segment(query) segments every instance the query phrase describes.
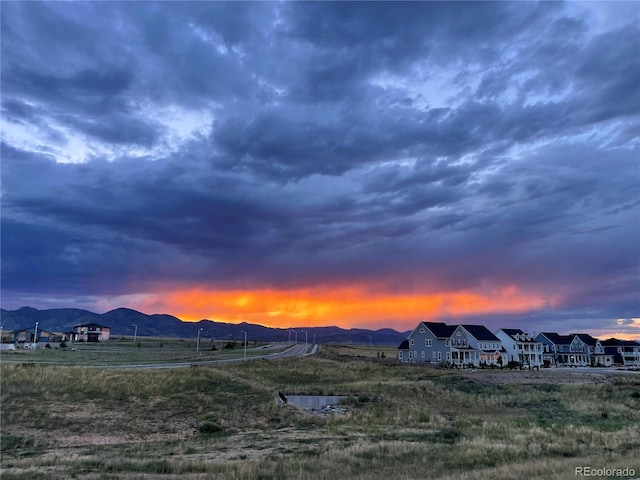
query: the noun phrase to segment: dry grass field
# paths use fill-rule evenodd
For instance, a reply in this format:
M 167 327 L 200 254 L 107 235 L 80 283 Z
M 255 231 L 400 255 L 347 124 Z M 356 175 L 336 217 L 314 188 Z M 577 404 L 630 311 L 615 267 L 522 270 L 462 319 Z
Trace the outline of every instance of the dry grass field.
M 575 479 L 575 467 L 633 468 L 640 477 L 640 374 L 581 373 L 558 370 L 534 372 L 483 370 L 467 373 L 395 364 L 394 349 L 385 349 L 386 360 L 377 356 L 384 349 L 323 346 L 317 356 L 165 370 L 115 370 L 91 366 L 1 362 L 1 479 L 151 479 L 155 478 L 214 479 L 459 479 Z M 347 399 L 345 415 L 319 415 L 278 404 L 278 391 L 289 393 L 358 395 L 372 398 Z

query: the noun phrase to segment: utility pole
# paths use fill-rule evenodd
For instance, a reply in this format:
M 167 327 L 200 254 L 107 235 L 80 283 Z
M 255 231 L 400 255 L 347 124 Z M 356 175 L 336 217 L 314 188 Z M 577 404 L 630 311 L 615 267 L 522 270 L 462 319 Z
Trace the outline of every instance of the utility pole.
M 241 333 L 244 333 L 244 359 L 246 362 L 247 348 L 247 332 L 245 331 L 241 331 Z

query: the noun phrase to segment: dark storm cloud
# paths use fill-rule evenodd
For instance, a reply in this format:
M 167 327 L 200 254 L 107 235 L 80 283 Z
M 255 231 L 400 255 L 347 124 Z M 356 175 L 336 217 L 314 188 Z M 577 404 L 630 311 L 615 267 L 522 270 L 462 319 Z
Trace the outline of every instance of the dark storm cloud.
M 383 279 L 398 291 L 436 292 L 440 289 L 478 289 L 514 285 L 542 294 L 563 292 L 566 311 L 598 318 L 638 317 L 638 271 L 640 232 L 638 219 L 640 66 L 638 22 L 618 15 L 616 23 L 602 23 L 588 5 L 495 2 L 327 3 L 214 2 L 51 3 L 15 2 L 3 5 L 2 14 L 2 276 L 3 290 L 23 300 L 26 292 L 80 292 L 84 295 L 143 293 L 176 285 L 210 284 L 253 288 L 267 285 L 285 287 Z
M 467 61 L 490 61 L 500 55 L 502 46 L 519 37 L 525 25 L 528 32 L 545 19 L 542 13 L 554 11 L 556 7 L 551 4 L 546 5 L 524 4 L 516 6 L 505 3 L 480 2 L 466 5 L 464 9 L 454 4 L 438 4 L 431 2 L 417 2 L 405 3 L 400 7 L 390 2 L 374 2 L 363 4 L 348 2 L 335 2 L 324 5 L 318 4 L 307 5 L 287 4 L 285 8 L 291 21 L 282 28 L 289 37 L 302 40 L 314 46 L 308 57 L 309 68 L 303 70 L 303 91 L 313 98 L 333 98 L 341 93 L 356 93 L 358 81 L 365 79 L 367 75 L 384 70 L 405 73 L 413 68 L 426 69 L 419 75 L 428 76 L 431 68 Z

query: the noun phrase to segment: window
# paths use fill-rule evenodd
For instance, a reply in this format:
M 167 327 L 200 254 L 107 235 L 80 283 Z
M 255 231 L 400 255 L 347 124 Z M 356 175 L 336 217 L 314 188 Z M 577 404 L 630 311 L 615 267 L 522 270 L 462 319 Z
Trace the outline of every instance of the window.
M 445 346 L 449 347 L 449 342 L 450 344 L 449 340 L 445 340 Z
M 422 358 L 425 358 L 425 352 L 424 349 L 421 353 Z
M 438 361 L 441 361 L 442 359 L 442 357 L 441 352 L 438 352 Z
M 450 352 L 446 352 L 446 357 L 447 361 L 450 361 Z
M 426 339 L 425 342 L 425 346 L 427 347 L 431 347 L 432 345 L 432 340 L 430 339 Z
M 435 358 L 436 356 L 436 351 L 432 351 L 432 357 Z
M 403 352 L 401 351 L 399 351 L 398 357 L 401 361 L 403 358 Z
M 424 333 L 425 331 L 424 327 L 423 329 L 422 327 L 420 330 L 420 333 Z
M 414 344 L 414 339 L 410 339 L 410 345 L 413 346 Z
M 461 332 L 459 330 L 456 334 L 457 336 L 461 336 Z

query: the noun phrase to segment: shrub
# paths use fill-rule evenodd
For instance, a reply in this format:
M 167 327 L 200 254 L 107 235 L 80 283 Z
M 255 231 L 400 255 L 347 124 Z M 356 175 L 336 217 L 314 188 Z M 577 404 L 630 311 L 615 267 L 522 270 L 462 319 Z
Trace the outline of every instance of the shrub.
M 226 435 L 226 431 L 220 426 L 210 421 L 204 421 L 199 425 L 198 429 L 199 433 L 203 435 L 214 436 L 222 436 Z
M 458 441 L 464 436 L 461 430 L 454 428 L 444 428 L 437 432 L 432 434 L 430 440 L 435 443 L 453 444 Z
M 0 439 L 0 450 L 4 452 L 14 450 L 26 448 L 34 448 L 34 440 L 31 438 L 27 438 L 19 436 L 11 435 L 3 435 Z
M 67 343 L 65 342 L 61 342 L 60 347 L 60 348 L 64 349 L 67 348 Z
M 429 423 L 430 421 L 430 415 L 427 413 L 421 413 L 418 418 L 418 422 L 423 423 Z

